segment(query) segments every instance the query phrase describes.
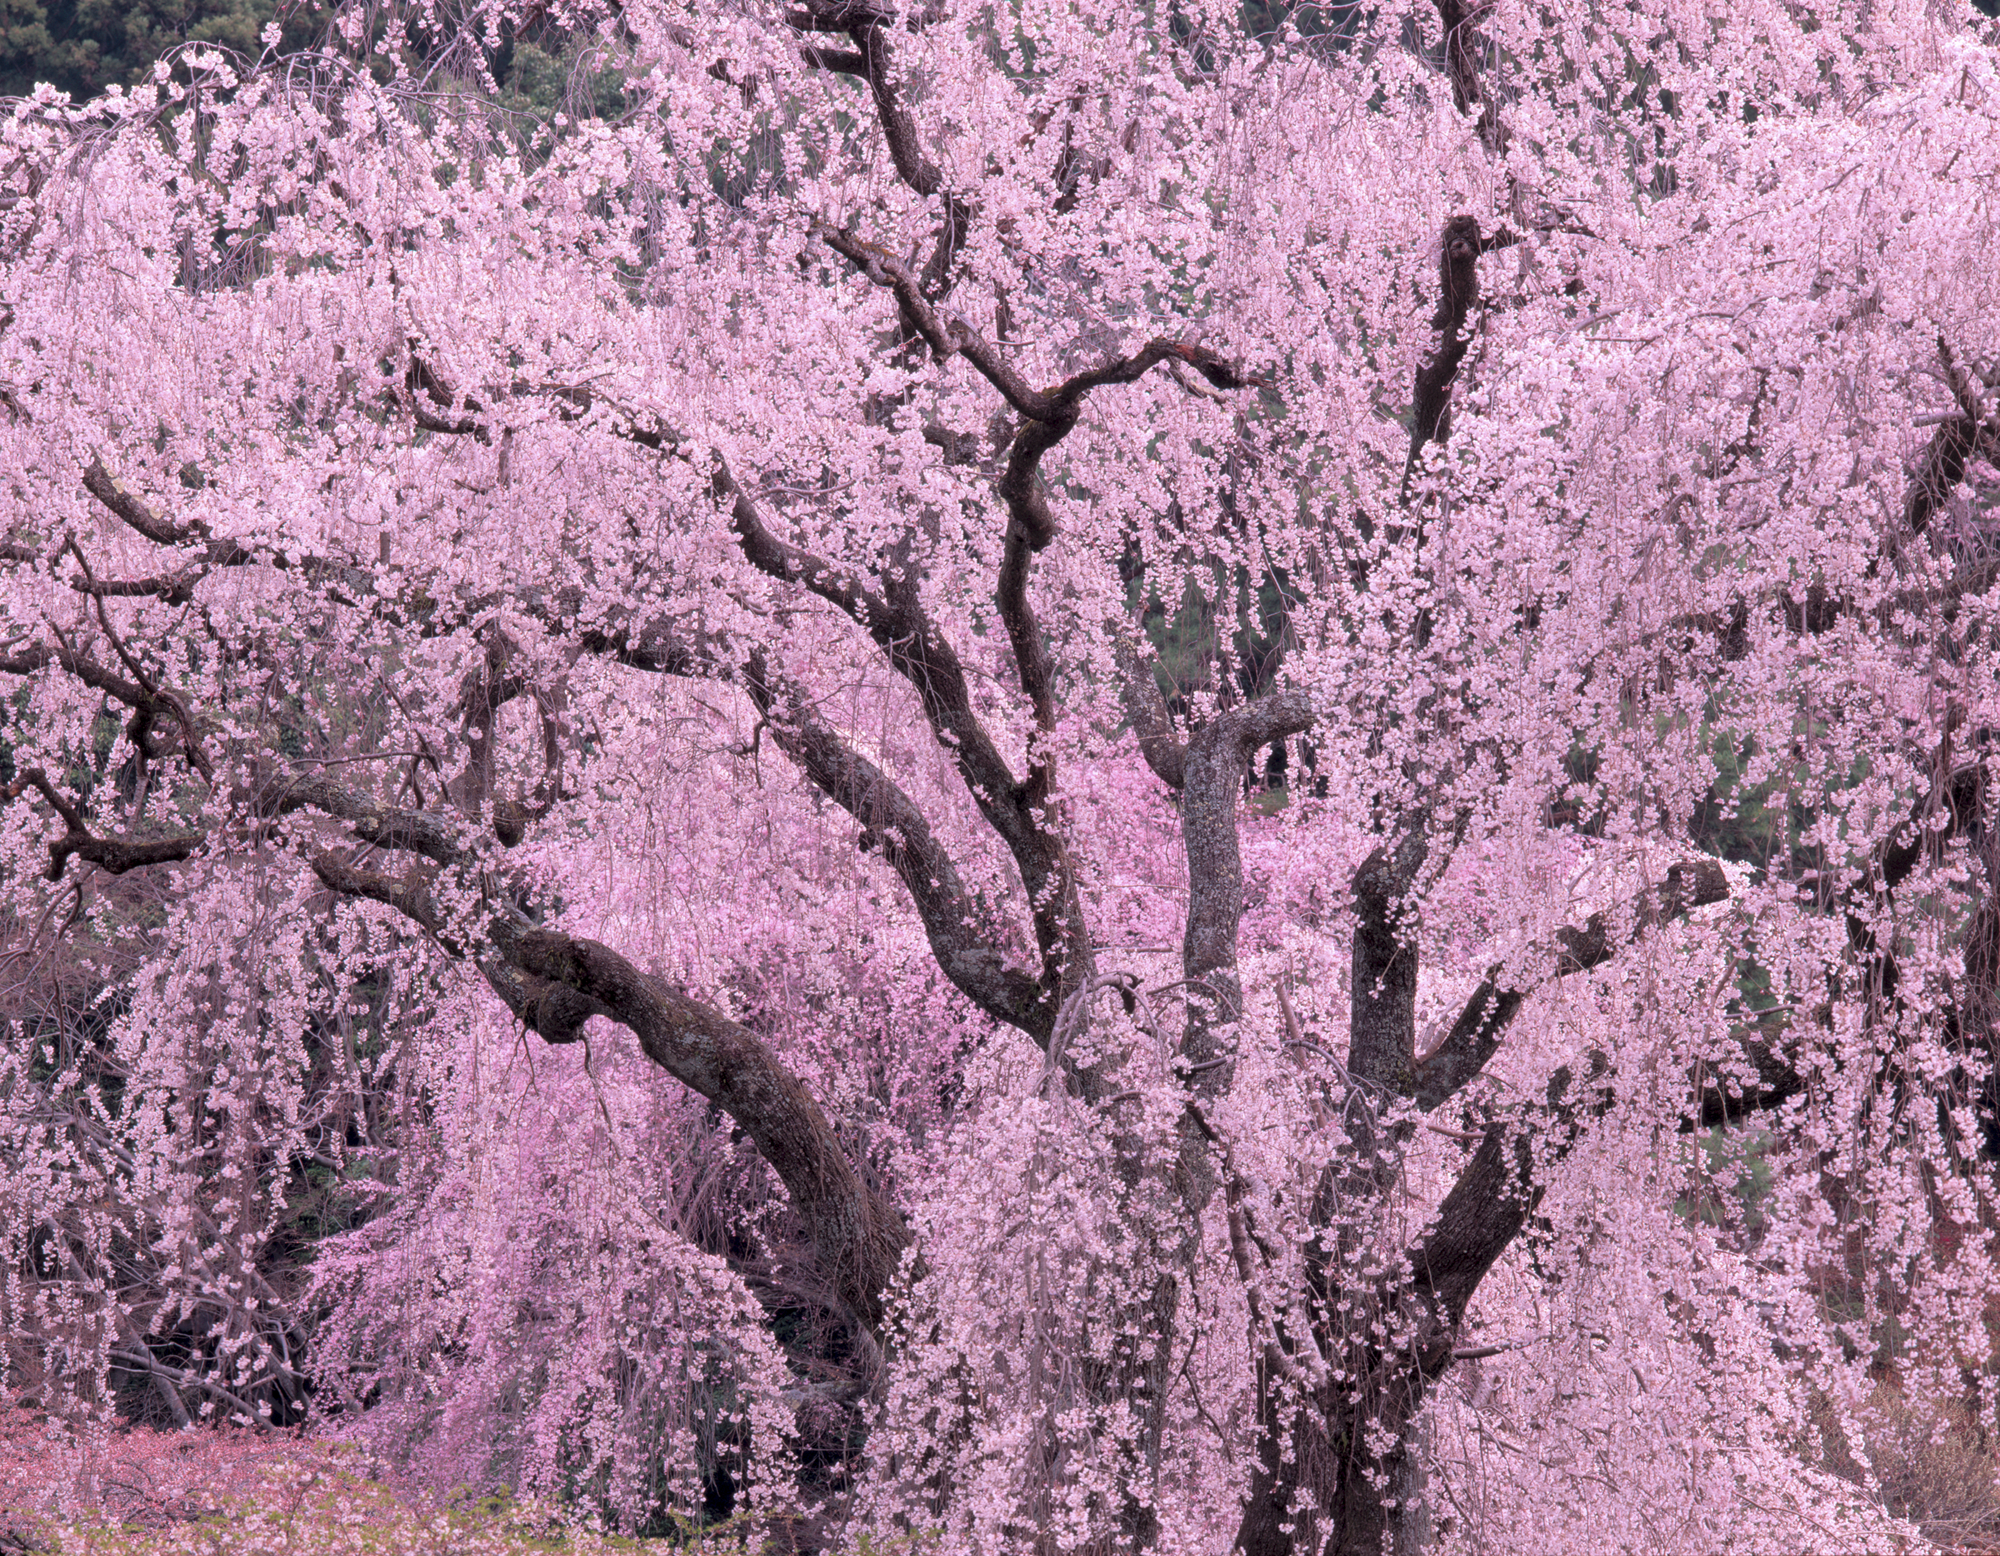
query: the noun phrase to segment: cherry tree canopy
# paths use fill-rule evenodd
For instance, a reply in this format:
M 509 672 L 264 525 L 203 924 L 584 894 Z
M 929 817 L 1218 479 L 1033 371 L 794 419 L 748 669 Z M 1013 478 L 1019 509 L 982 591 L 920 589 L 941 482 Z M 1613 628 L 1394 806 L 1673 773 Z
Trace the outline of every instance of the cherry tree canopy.
M 185 58 L 151 87 L 78 108 L 45 91 L 0 123 L 0 671 L 6 676 L 4 1206 L 10 1381 L 50 1410 L 332 1418 L 430 1473 L 588 1495 L 634 1526 L 733 1506 L 807 1544 L 907 1531 L 953 1550 L 1368 1551 L 1515 1544 L 1854 1549 L 1892 1539 L 1862 1447 L 1886 1396 L 1994 1425 L 1993 1021 L 2000 1006 L 2000 861 L 1991 827 L 2000 471 L 2000 66 L 1993 41 L 1935 3 L 1382 6 L 1247 28 L 1235 5 L 636 1 L 595 10 L 347 16 L 323 55 Z M 501 38 L 559 23 L 626 71 L 619 115 L 521 125 L 480 89 Z

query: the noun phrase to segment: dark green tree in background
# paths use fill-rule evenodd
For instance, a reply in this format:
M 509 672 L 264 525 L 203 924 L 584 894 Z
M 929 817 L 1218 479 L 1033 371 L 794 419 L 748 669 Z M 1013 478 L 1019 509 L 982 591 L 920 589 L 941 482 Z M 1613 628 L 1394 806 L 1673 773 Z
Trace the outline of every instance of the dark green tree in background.
M 0 96 L 26 95 L 44 80 L 82 100 L 114 84 L 129 86 L 145 78 L 165 51 L 184 43 L 211 43 L 253 58 L 262 51 L 261 30 L 276 17 L 285 25 L 281 48 L 297 49 L 321 40 L 326 12 L 321 2 L 280 5 L 280 0 L 0 0 Z M 490 64 L 504 95 L 530 111 L 549 111 L 577 92 L 571 68 L 577 63 L 571 39 L 540 38 L 518 58 L 510 37 Z M 1265 36 L 1289 25 L 1306 37 L 1344 38 L 1362 7 L 1353 0 L 1243 0 L 1244 23 L 1254 36 Z M 585 96 L 616 95 L 615 87 L 592 79 L 599 72 L 585 70 Z M 2000 0 L 1969 0 L 1974 9 L 1989 17 L 2000 16 Z
M 277 12 L 276 0 L 0 0 L 0 95 L 23 95 L 45 80 L 78 98 L 93 97 L 112 84 L 130 85 L 148 75 L 155 61 L 168 49 L 184 42 L 214 43 L 253 57 L 263 49 L 258 34 Z

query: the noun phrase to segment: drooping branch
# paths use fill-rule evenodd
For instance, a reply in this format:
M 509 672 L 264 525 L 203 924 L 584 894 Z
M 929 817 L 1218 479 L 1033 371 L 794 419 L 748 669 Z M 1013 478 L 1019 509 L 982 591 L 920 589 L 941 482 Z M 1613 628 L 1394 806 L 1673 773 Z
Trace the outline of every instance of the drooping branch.
M 1559 977 L 1604 965 L 1622 944 L 1698 908 L 1729 899 L 1728 880 L 1720 865 L 1708 859 L 1672 867 L 1664 882 L 1643 892 L 1627 915 L 1592 914 L 1581 928 L 1564 927 L 1557 932 L 1555 953 L 1546 974 L 1517 984 L 1507 979 L 1497 964 L 1468 999 L 1447 1035 L 1413 1066 L 1412 1084 L 1400 1094 L 1412 1095 L 1420 1108 L 1431 1112 L 1468 1085 L 1487 1065 L 1529 993 L 1547 977 Z
M 814 44 L 801 46 L 800 55 L 808 65 L 840 74 L 852 75 L 864 79 L 869 75 L 866 57 L 858 50 L 831 48 Z
M 846 29 L 860 54 L 882 131 L 899 178 L 917 194 L 928 198 L 939 194 L 945 186 L 941 168 L 925 154 L 913 119 L 903 101 L 902 93 L 893 73 L 891 49 L 880 18 L 872 15 L 849 24 Z
M 894 165 L 903 181 L 920 196 L 938 198 L 942 207 L 935 239 L 921 278 L 924 293 L 930 299 L 941 300 L 951 289 L 953 267 L 970 233 L 975 211 L 970 202 L 945 186 L 941 169 L 923 153 L 913 120 L 904 104 L 900 83 L 896 80 L 886 31 L 878 21 L 848 30 L 860 57 L 861 75 L 866 79 Z
M 879 853 L 902 880 L 916 907 L 937 964 L 955 986 L 985 1012 L 1048 1044 L 1057 1013 L 1041 981 L 1006 966 L 986 914 L 966 889 L 954 860 L 937 838 L 921 809 L 874 763 L 856 751 L 818 717 L 809 700 L 777 681 L 760 652 L 752 654 L 744 683 L 776 742 L 815 785 L 861 823 L 861 847 Z
M 807 1088 L 751 1032 L 595 942 L 540 928 L 505 908 L 492 918 L 476 958 L 509 1007 L 552 1041 L 572 1041 L 589 1015 L 603 1015 L 632 1029 L 650 1059 L 723 1109 L 749 1134 L 788 1190 L 839 1297 L 864 1325 L 880 1323 L 882 1294 L 909 1239 L 898 1213 L 863 1182 Z M 311 775 L 265 788 L 256 798 L 258 812 L 270 816 L 311 808 L 348 824 L 357 842 L 413 854 L 450 869 L 473 862 L 439 818 L 382 803 L 360 791 Z M 53 877 L 73 853 L 115 873 L 188 858 L 207 840 L 204 832 L 143 841 L 100 838 L 39 769 L 32 769 L 5 792 L 10 800 L 33 788 L 58 812 L 69 832 L 51 847 Z M 333 893 L 383 902 L 433 934 L 448 954 L 466 954 L 424 875 L 366 870 L 327 850 L 312 859 L 315 874 Z
M 82 480 L 87 491 L 134 531 L 155 544 L 178 547 L 200 542 L 205 552 L 201 559 L 164 574 L 137 580 L 100 581 L 90 577 L 85 563 L 85 579 L 73 581 L 72 586 L 97 598 L 157 595 L 173 604 L 185 603 L 195 587 L 215 568 L 244 566 L 255 558 L 251 549 L 230 538 L 215 538 L 206 522 L 198 519 L 180 523 L 166 517 L 114 477 L 99 454 L 94 454 Z

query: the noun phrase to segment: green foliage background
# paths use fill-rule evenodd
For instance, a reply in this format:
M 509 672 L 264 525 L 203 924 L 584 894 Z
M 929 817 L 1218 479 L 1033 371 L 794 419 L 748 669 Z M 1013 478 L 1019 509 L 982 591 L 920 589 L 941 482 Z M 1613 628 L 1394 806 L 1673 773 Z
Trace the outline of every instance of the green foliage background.
M 44 80 L 80 99 L 94 96 L 112 84 L 129 85 L 145 77 L 163 52 L 182 42 L 216 43 L 252 57 L 261 52 L 260 31 L 276 15 L 276 0 L 0 0 L 0 95 L 24 95 Z
M 275 18 L 284 24 L 283 49 L 302 48 L 319 38 L 325 19 L 323 8 L 312 1 L 280 5 L 280 0 L 0 0 L 0 96 L 27 95 L 43 80 L 83 100 L 114 84 L 129 86 L 145 78 L 160 55 L 183 42 L 211 43 L 254 57 L 261 52 L 260 31 Z M 1288 24 L 1307 37 L 1344 35 L 1358 6 L 1355 0 L 1243 0 L 1243 21 L 1254 36 L 1267 36 Z M 493 64 L 503 90 L 532 109 L 551 110 L 567 82 L 558 82 L 561 48 L 555 50 L 525 49 L 533 57 L 517 60 L 510 45 Z M 2000 0 L 1968 0 L 1972 8 L 1989 17 L 2000 16 Z
M 323 45 L 332 6 L 325 0 L 0 0 L 0 97 L 25 96 L 46 81 L 81 102 L 115 85 L 130 87 L 146 79 L 163 53 L 186 43 L 217 45 L 253 59 L 263 53 L 262 30 L 274 20 L 281 24 L 280 53 Z M 590 46 L 592 41 L 543 27 L 531 38 L 516 40 L 508 30 L 499 49 L 486 51 L 486 63 L 500 88 L 499 105 L 539 123 L 563 109 L 576 117 L 620 111 L 622 78 Z M 403 46 L 418 58 L 429 57 L 442 41 L 418 22 L 405 20 Z

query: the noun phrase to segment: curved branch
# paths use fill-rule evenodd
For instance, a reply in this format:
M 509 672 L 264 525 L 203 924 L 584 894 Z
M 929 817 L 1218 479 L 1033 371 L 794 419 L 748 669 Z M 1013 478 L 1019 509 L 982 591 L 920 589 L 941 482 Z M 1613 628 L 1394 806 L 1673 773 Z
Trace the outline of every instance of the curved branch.
M 489 983 L 517 1016 L 552 1043 L 575 1041 L 589 1016 L 603 1016 L 631 1029 L 649 1059 L 724 1110 L 750 1137 L 785 1185 L 839 1298 L 858 1321 L 873 1330 L 882 1321 L 882 1294 L 911 1238 L 897 1211 L 864 1182 L 806 1086 L 753 1033 L 598 942 L 535 926 L 512 910 L 491 919 L 482 945 L 471 949 Z M 449 955 L 464 956 L 468 950 L 440 931 L 441 918 L 425 881 L 361 870 L 327 852 L 311 861 L 321 882 L 337 894 L 384 902 L 433 934 Z M 361 823 L 414 848 L 425 830 L 408 812 L 358 806 Z M 328 801 L 346 811 L 358 810 L 352 797 L 329 786 L 288 796 L 301 805 Z
M 160 711 L 146 689 L 135 682 L 126 680 L 104 666 L 77 653 L 64 637 L 59 636 L 57 646 L 39 644 L 0 658 L 0 673 L 28 676 L 55 664 L 88 686 L 135 710 L 156 714 Z
M 92 496 L 144 538 L 161 545 L 178 545 L 209 538 L 208 526 L 200 521 L 177 524 L 163 517 L 114 478 L 99 455 L 94 455 L 84 474 L 83 483 Z
M 594 1009 L 632 1030 L 649 1059 L 719 1107 L 743 1128 L 779 1177 L 807 1227 L 824 1270 L 840 1299 L 861 1323 L 873 1330 L 883 1318 L 883 1294 L 911 1237 L 895 1207 L 869 1187 L 846 1155 L 832 1126 L 807 1088 L 755 1034 L 597 942 L 503 919 L 494 925 L 493 940 L 509 963 L 524 973 L 584 997 Z
M 1038 731 L 1052 732 L 1055 720 L 1054 675 L 1043 634 L 1026 592 L 1034 555 L 1051 544 L 1057 532 L 1040 469 L 1041 459 L 1075 428 L 1083 401 L 1094 388 L 1135 382 L 1161 362 L 1191 366 L 1217 388 L 1241 389 L 1260 382 L 1213 351 L 1195 344 L 1157 338 L 1138 351 L 1073 375 L 1050 391 L 1034 390 L 992 344 L 962 319 L 933 309 L 906 263 L 851 232 L 815 222 L 814 230 L 876 284 L 892 291 L 910 327 L 925 338 L 940 359 L 962 353 L 1025 419 L 1012 439 L 998 491 L 1009 516 L 995 598 L 1014 653 L 1020 684 L 1034 711 Z M 1036 802 L 1053 788 L 1053 772 L 1038 758 L 1028 780 Z
M 943 208 L 931 254 L 922 276 L 922 294 L 935 302 L 951 290 L 953 266 L 967 239 L 977 209 L 972 202 L 946 187 L 943 170 L 924 153 L 918 131 L 894 72 L 893 53 L 885 25 L 892 19 L 887 9 L 851 0 L 810 0 L 805 11 L 793 14 L 790 22 L 802 32 L 844 32 L 855 46 L 852 52 L 805 44 L 801 51 L 808 64 L 858 77 L 867 83 L 893 166 L 901 180 L 921 198 L 938 198 Z

